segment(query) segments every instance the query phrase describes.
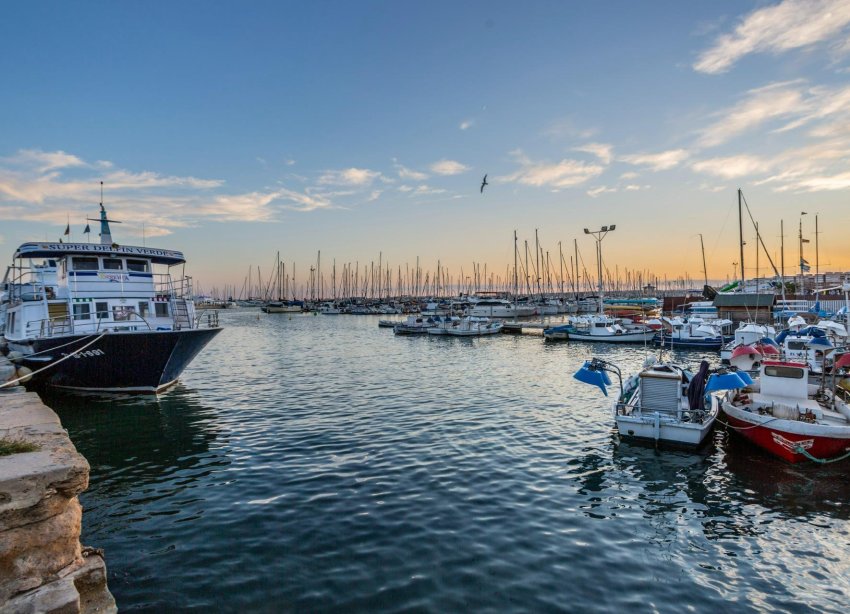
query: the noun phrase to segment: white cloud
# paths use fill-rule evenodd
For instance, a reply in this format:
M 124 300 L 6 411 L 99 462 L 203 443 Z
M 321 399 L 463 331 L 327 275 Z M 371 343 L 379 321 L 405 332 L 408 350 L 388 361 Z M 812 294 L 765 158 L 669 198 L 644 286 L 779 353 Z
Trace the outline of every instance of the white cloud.
M 639 177 L 639 173 L 629 171 L 624 173 L 620 175 L 620 179 L 625 180 L 629 180 L 634 179 Z
M 292 166 L 296 164 L 296 160 L 292 159 L 287 159 L 283 161 L 286 166 Z
M 750 155 L 736 155 L 738 156 L 718 157 L 695 162 L 691 165 L 692 169 L 697 172 L 727 179 L 739 178 L 769 171 L 774 165 L 773 161 Z
M 850 172 L 845 172 L 834 175 L 828 176 L 817 176 L 802 178 L 784 187 L 786 189 L 793 189 L 803 191 L 826 191 L 845 190 L 850 189 Z M 784 191 L 781 187 L 778 191 Z
M 733 33 L 720 36 L 712 47 L 700 55 L 693 68 L 697 71 L 712 74 L 725 72 L 737 61 L 751 53 L 768 52 L 777 54 L 790 50 L 809 46 L 838 37 L 850 23 L 850 4 L 845 0 L 786 0 L 779 4 L 758 9 L 743 18 Z
M 459 126 L 460 130 L 464 131 L 469 129 L 470 128 L 474 125 L 474 120 L 470 119 L 468 120 L 464 120 Z
M 638 191 L 648 189 L 651 187 L 649 185 L 629 184 L 624 187 L 624 191 Z
M 706 147 L 719 145 L 744 132 L 771 120 L 799 115 L 810 108 L 810 104 L 799 87 L 801 81 L 777 83 L 748 91 L 746 97 L 737 105 L 717 113 L 718 119 L 700 132 L 699 144 Z
M 604 167 L 597 164 L 590 164 L 580 160 L 564 159 L 555 163 L 539 162 L 535 163 L 517 149 L 513 154 L 521 165 L 520 169 L 509 175 L 496 178 L 501 182 L 512 182 L 539 187 L 547 186 L 555 188 L 563 188 L 579 185 L 598 176 L 604 171 Z
M 15 156 L 1 159 L 5 164 L 31 168 L 40 173 L 42 173 L 52 170 L 73 167 L 82 167 L 87 166 L 85 162 L 77 156 L 63 152 L 65 151 L 45 152 L 38 150 L 19 150 Z
M 590 153 L 596 156 L 603 164 L 608 165 L 612 159 L 613 146 L 609 144 L 595 143 L 587 143 L 587 144 L 574 148 L 575 151 Z
M 396 164 L 395 167 L 397 171 L 399 178 L 404 179 L 409 179 L 415 181 L 422 181 L 428 178 L 428 174 L 411 169 L 399 164 Z
M 617 188 L 601 186 L 587 190 L 587 195 L 593 198 L 595 198 L 600 195 L 604 193 L 612 193 L 617 192 Z
M 322 185 L 338 185 L 365 186 L 370 184 L 381 175 L 379 172 L 367 169 L 353 168 L 343 169 L 345 170 L 333 170 L 327 171 L 318 179 L 318 183 Z
M 452 160 L 444 159 L 434 163 L 430 167 L 431 171 L 440 175 L 457 175 L 469 170 L 471 168 L 459 162 Z
M 443 189 L 434 188 L 430 186 L 422 184 L 416 187 L 413 191 L 413 196 L 420 196 L 440 194 L 447 192 Z
M 373 191 L 372 191 L 367 199 L 367 202 L 372 202 L 376 200 L 380 197 L 383 192 L 382 190 L 375 190 Z
M 415 189 L 410 186 L 406 185 L 402 185 L 397 189 L 401 192 L 409 192 L 414 191 L 412 190 Z
M 654 171 L 659 171 L 668 170 L 675 167 L 688 158 L 689 154 L 685 149 L 676 149 L 653 154 L 643 153 L 624 156 L 618 159 L 634 165 L 647 167 Z

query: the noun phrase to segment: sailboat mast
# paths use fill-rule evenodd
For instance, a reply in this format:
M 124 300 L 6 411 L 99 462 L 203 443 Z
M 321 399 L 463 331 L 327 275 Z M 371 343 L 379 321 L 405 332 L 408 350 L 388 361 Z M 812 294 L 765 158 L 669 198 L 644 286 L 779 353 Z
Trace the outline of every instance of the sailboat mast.
M 517 243 L 518 242 L 516 229 L 514 232 L 514 241 L 515 245 L 514 254 L 514 302 L 516 306 L 518 292 L 518 270 L 517 253 L 518 247 Z
M 707 272 L 707 268 L 706 263 L 704 249 L 703 236 L 701 233 L 699 234 L 701 246 L 701 251 L 703 263 L 704 281 L 704 285 L 708 286 Z
M 739 187 L 738 192 L 738 201 L 739 223 L 739 238 L 740 260 L 741 279 L 742 291 L 745 291 L 746 287 L 745 279 L 744 254 L 743 223 L 742 225 L 742 191 Z

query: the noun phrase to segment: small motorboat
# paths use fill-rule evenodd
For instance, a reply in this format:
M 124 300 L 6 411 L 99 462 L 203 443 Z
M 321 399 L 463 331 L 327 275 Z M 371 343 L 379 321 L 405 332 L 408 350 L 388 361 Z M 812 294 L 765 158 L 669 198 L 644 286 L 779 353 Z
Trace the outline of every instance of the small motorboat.
M 680 447 L 697 448 L 705 441 L 711 431 L 718 414 L 719 405 L 717 396 L 708 393 L 706 386 L 709 370 L 709 364 L 704 360 L 696 373 L 674 363 L 657 361 L 652 358 L 646 362 L 643 369 L 623 383 L 619 368 L 604 360 L 594 358 L 585 362 L 574 376 L 578 381 L 598 386 L 607 397 L 606 386 L 611 384 L 608 372 L 617 375 L 620 381 L 620 394 L 613 407 L 614 418 L 621 437 Z
M 758 379 L 737 392 L 727 392 L 720 405 L 732 431 L 772 454 L 792 463 L 809 460 L 821 463 L 833 462 L 850 457 L 850 407 L 842 393 L 827 388 L 823 377 L 819 385 L 809 383 L 809 365 L 801 362 L 764 360 L 761 365 Z

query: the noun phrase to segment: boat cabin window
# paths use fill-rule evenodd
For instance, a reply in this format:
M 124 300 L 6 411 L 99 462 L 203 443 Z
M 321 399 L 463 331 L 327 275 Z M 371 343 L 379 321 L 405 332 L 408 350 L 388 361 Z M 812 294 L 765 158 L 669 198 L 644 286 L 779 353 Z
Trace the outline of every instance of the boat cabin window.
M 149 272 L 148 261 L 144 260 L 127 259 L 127 268 L 129 271 L 144 272 Z
M 155 309 L 155 313 L 156 317 L 168 317 L 169 313 L 168 312 L 168 303 L 162 302 L 154 302 Z
M 74 320 L 87 320 L 91 319 L 91 303 L 75 303 L 73 306 L 73 314 Z
M 113 320 L 117 322 L 120 321 L 127 321 L 132 320 L 135 312 L 135 308 L 131 306 L 113 306 L 112 308 Z
M 598 322 L 594 324 L 595 327 L 600 328 L 605 328 L 607 327 L 607 323 L 600 323 Z
M 147 316 L 148 312 L 148 302 L 146 301 L 142 301 L 144 302 L 139 302 L 138 307 L 138 312 L 141 317 L 143 317 Z
M 765 366 L 764 371 L 765 375 L 769 376 L 793 379 L 802 379 L 805 375 L 805 371 L 803 368 L 782 366 Z
M 96 319 L 108 319 L 109 315 L 109 308 L 107 302 L 95 302 Z
M 788 341 L 788 349 L 793 350 L 806 350 L 806 343 L 802 341 L 792 341 L 794 342 Z
M 72 260 L 73 270 L 98 270 L 98 259 L 95 257 L 73 257 Z
M 103 269 L 108 270 L 123 270 L 123 263 L 122 259 L 118 258 L 103 258 Z

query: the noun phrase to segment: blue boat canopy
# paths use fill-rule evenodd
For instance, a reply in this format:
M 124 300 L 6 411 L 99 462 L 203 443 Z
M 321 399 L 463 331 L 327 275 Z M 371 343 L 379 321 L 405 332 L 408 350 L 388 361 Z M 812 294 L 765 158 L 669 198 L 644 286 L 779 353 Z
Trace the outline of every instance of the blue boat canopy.
M 740 372 L 729 372 L 725 373 L 718 373 L 714 374 L 710 377 L 704 392 L 711 392 L 723 390 L 730 390 L 744 388 L 750 385 L 740 376 Z
M 68 256 L 92 256 L 103 255 L 117 257 L 121 256 L 147 259 L 156 264 L 161 264 L 171 266 L 186 263 L 182 252 L 178 251 L 154 248 L 113 244 L 109 245 L 90 243 L 56 243 L 48 242 L 38 243 L 34 242 L 21 245 L 13 256 L 17 259 L 29 259 L 42 258 L 59 259 Z
M 585 361 L 584 365 L 574 374 L 574 378 L 584 383 L 599 387 L 606 396 L 608 396 L 606 385 L 611 385 L 611 380 L 605 371 L 600 369 L 595 368 L 591 361 Z

